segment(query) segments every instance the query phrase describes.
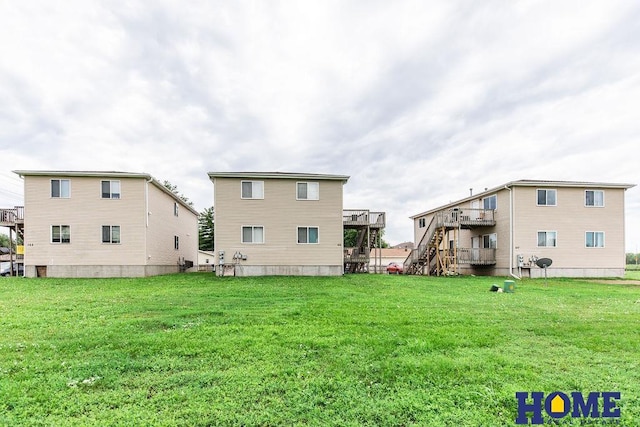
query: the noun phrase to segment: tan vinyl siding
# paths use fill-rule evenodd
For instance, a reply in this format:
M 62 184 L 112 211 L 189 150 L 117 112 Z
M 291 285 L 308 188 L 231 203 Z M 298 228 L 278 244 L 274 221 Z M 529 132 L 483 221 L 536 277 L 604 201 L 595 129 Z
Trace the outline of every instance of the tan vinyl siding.
M 241 178 L 225 178 L 217 177 L 215 181 L 216 251 L 224 250 L 226 262 L 231 262 L 233 254 L 238 251 L 247 256 L 247 261 L 242 261 L 242 265 L 256 265 L 285 266 L 290 265 L 311 266 L 322 265 L 341 266 L 343 233 L 342 228 L 342 182 L 333 180 L 319 180 L 319 200 L 296 200 L 296 183 L 302 181 L 298 179 L 249 179 L 264 181 L 264 199 L 256 200 L 241 199 Z M 264 244 L 242 244 L 241 239 L 242 226 L 264 226 Z M 297 244 L 297 230 L 299 226 L 319 228 L 319 244 Z
M 151 183 L 145 183 L 148 187 L 149 212 L 148 219 L 149 224 L 147 232 L 146 264 L 151 266 L 156 265 L 172 265 L 177 267 L 179 259 L 185 259 L 197 263 L 198 233 L 197 216 L 192 212 L 182 205 L 178 205 L 178 216 L 174 216 L 175 199 Z M 174 249 L 174 236 L 179 236 L 179 250 Z
M 557 206 L 536 206 L 536 187 L 514 187 L 515 214 L 514 227 L 514 246 L 516 253 L 524 254 L 525 260 L 532 256 L 552 258 L 554 268 L 578 269 L 605 268 L 624 268 L 624 189 L 608 188 L 603 190 L 605 194 L 605 207 L 585 207 L 585 188 L 557 188 Z M 586 231 L 601 231 L 605 233 L 605 248 L 585 248 L 585 235 Z M 537 231 L 557 231 L 557 247 L 537 247 Z
M 144 229 L 144 179 L 121 178 L 121 199 L 101 199 L 100 177 L 57 177 L 53 179 L 69 179 L 71 188 L 70 198 L 52 198 L 50 193 L 51 177 L 41 176 L 25 176 L 25 264 L 33 265 L 144 265 L 145 234 Z M 51 244 L 51 225 L 69 225 L 71 232 L 71 244 Z M 118 225 L 121 229 L 121 244 L 102 244 L 102 225 Z

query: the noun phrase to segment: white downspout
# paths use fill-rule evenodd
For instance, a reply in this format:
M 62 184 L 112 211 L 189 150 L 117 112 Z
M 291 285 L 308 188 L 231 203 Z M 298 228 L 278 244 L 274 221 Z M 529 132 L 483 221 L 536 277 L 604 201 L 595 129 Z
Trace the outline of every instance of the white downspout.
M 514 253 L 513 246 L 513 222 L 514 224 L 513 215 L 513 194 L 512 189 L 506 185 L 503 187 L 509 191 L 509 234 L 510 238 L 509 247 L 509 275 L 518 280 L 522 278 L 513 273 L 513 251 Z
M 148 229 L 149 225 L 149 199 L 148 184 L 152 182 L 153 178 L 151 178 L 146 181 L 145 188 L 145 216 L 146 226 Z

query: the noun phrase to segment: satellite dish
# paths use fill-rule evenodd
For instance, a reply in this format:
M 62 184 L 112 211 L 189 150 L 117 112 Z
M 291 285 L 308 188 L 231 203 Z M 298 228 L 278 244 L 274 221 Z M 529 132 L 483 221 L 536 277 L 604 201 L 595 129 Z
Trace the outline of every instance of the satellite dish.
M 536 265 L 541 268 L 546 268 L 552 265 L 552 260 L 549 258 L 541 258 L 536 261 Z
M 549 258 L 541 258 L 536 261 L 536 265 L 539 267 L 544 269 L 545 277 L 545 284 L 546 286 L 547 274 L 547 267 L 548 267 L 552 264 L 552 260 Z

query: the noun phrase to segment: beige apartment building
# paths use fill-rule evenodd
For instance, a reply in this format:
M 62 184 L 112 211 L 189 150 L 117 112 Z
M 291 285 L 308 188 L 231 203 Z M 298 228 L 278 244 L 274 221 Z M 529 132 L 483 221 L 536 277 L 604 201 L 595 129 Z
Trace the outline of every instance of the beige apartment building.
M 151 176 L 144 173 L 56 171 L 13 171 L 24 179 L 24 259 L 25 275 L 29 277 L 132 277 L 156 275 L 184 271 L 198 261 L 198 213 Z
M 536 260 L 547 258 L 553 262 L 546 270 L 548 277 L 623 277 L 625 269 L 625 191 L 635 185 L 607 183 L 521 180 L 512 182 L 413 216 L 415 247 L 405 261 L 404 269 L 407 274 L 467 274 L 524 277 L 544 277 L 545 271 L 536 265 Z
M 270 275 L 342 275 L 343 269 L 343 186 L 348 180 L 349 176 L 314 174 L 268 172 L 264 173 L 236 172 L 209 172 L 209 177 L 214 185 L 216 270 L 219 275 L 253 276 Z

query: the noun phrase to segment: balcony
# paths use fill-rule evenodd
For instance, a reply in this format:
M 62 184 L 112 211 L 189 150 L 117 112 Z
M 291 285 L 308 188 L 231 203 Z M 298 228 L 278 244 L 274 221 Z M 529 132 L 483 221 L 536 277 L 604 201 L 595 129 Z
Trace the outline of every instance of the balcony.
M 466 264 L 479 266 L 484 265 L 496 265 L 496 248 L 457 248 L 457 254 L 458 257 L 457 262 L 460 264 Z
M 13 208 L 4 209 L 0 209 L 0 226 L 14 226 L 17 224 L 24 224 L 24 206 L 17 206 Z
M 386 223 L 385 212 L 371 212 L 368 210 L 343 210 L 343 225 L 352 227 L 363 226 L 367 226 L 377 228 L 384 228 Z
M 455 227 L 468 228 L 494 226 L 496 223 L 494 217 L 494 210 L 490 209 L 464 208 L 457 208 L 437 213 L 439 220 L 438 222 L 448 227 Z

